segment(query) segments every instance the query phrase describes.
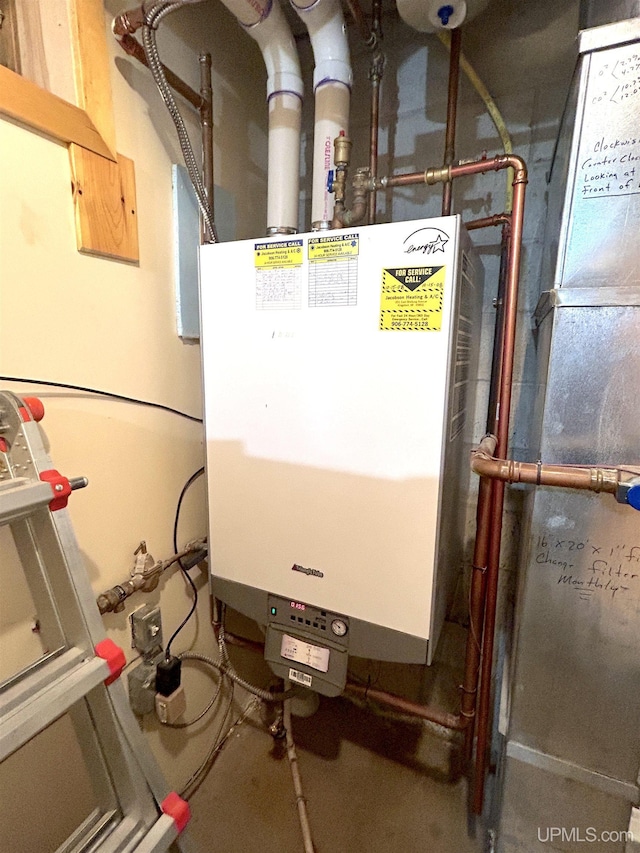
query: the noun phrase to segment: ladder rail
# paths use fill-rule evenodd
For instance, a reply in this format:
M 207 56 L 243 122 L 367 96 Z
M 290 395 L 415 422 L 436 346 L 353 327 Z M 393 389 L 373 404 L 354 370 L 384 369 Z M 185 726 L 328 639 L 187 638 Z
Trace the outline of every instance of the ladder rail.
M 53 469 L 37 423 L 32 420 L 25 402 L 11 393 L 0 391 L 0 525 L 9 525 L 41 626 L 44 653 L 41 658 L 0 684 L 0 763 L 64 715 L 68 715 L 85 765 L 91 772 L 91 786 L 96 804 L 59 848 L 58 853 L 163 853 L 171 846 L 186 853 L 191 846 L 181 833 L 189 818 L 188 806 L 169 788 L 131 709 L 120 676 L 125 657 L 117 647 L 114 661 L 104 628 L 69 517 L 55 492 L 66 494 L 86 481 L 72 483 Z

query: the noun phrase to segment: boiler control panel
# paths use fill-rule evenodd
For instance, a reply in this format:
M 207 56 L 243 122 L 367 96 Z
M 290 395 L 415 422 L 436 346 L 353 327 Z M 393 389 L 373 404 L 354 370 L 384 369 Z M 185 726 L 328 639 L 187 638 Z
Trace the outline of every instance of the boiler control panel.
M 346 683 L 349 637 L 349 619 L 342 614 L 334 613 L 303 602 L 270 595 L 268 599 L 267 628 L 265 644 L 265 658 L 277 675 L 290 682 L 304 686 L 324 695 L 333 696 L 340 695 Z

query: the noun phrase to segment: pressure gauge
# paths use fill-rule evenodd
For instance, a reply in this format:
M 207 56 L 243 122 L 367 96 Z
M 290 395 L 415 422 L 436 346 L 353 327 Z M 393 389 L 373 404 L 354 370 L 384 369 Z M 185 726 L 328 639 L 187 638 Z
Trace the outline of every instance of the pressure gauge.
M 331 623 L 331 629 L 334 634 L 339 637 L 342 637 L 346 635 L 348 627 L 345 621 L 341 619 L 334 619 Z

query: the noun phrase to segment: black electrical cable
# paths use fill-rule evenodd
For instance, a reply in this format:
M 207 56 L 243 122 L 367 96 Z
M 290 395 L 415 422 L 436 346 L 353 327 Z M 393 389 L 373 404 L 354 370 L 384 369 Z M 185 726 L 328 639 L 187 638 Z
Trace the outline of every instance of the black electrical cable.
M 117 400 L 159 409 L 182 417 L 198 423 L 203 423 L 203 419 L 180 410 L 160 403 L 144 400 L 90 387 L 60 382 L 31 378 L 0 375 L 0 381 L 7 382 L 49 386 L 103 396 Z
M 166 646 L 165 655 L 166 660 L 170 660 L 171 656 L 170 648 L 172 643 L 181 630 L 183 629 L 195 612 L 198 601 L 198 591 L 192 578 L 186 570 L 180 566 L 182 572 L 185 578 L 191 587 L 193 595 L 193 600 L 189 612 L 175 631 L 170 638 Z
M 179 521 L 181 506 L 186 493 L 190 487 L 198 478 L 204 474 L 204 467 L 201 467 L 187 480 L 183 487 L 179 497 L 176 509 L 173 531 L 173 539 L 174 553 L 178 555 L 179 551 L 177 545 L 177 538 Z M 185 568 L 181 558 L 178 558 L 178 562 L 181 569 L 185 572 Z
M 193 595 L 193 599 L 191 607 L 188 614 L 171 636 L 166 646 L 165 656 L 168 661 L 171 656 L 171 644 L 179 633 L 185 626 L 196 610 L 198 599 L 198 593 L 194 582 L 182 562 L 180 557 L 177 561 L 183 575 L 191 587 Z M 190 487 L 198 478 L 204 474 L 204 466 L 192 474 L 183 486 L 177 504 L 173 532 L 174 552 L 178 554 L 177 543 L 177 533 L 181 506 L 186 493 Z

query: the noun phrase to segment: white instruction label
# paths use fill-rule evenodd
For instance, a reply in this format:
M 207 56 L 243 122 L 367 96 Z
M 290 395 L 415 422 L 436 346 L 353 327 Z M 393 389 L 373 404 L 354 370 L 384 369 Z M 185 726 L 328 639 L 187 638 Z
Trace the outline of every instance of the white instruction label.
M 311 676 L 303 672 L 290 668 L 289 671 L 289 680 L 292 682 L 296 682 L 307 687 L 311 687 L 313 679 Z
M 282 638 L 281 647 L 281 656 L 286 659 L 298 662 L 322 672 L 327 672 L 329 668 L 329 658 L 330 652 L 328 648 L 320 647 L 307 643 L 299 639 L 284 634 Z

